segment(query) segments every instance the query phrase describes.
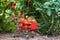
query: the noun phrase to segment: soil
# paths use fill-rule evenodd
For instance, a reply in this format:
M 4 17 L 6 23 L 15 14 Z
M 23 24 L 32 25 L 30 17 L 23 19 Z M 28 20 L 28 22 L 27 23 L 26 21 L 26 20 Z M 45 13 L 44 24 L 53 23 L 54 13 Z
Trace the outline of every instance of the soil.
M 11 35 L 14 33 L 0 33 L 0 40 L 60 40 L 60 35 L 56 36 L 51 36 L 49 37 L 40 35 L 36 33 L 37 34 L 33 37 L 28 37 L 30 38 L 24 37 L 22 37 L 18 36 L 14 37 Z

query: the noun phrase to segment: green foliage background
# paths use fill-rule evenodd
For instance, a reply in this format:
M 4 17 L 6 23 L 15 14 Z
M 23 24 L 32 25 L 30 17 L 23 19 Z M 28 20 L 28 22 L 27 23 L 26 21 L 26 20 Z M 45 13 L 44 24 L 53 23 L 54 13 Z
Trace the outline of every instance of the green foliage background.
M 31 0 L 29 4 L 28 5 L 27 0 L 8 0 L 8 2 L 4 2 L 4 0 L 0 0 L 0 32 L 3 32 L 10 31 L 8 32 L 16 30 L 15 29 L 14 24 L 14 20 L 12 20 L 11 15 L 13 13 L 15 13 L 17 15 L 20 10 L 23 10 L 24 12 L 25 17 L 26 16 L 30 16 L 34 18 L 36 18 L 38 27 L 39 28 L 35 31 L 42 34 L 49 34 L 47 35 L 59 33 L 60 25 L 60 12 L 59 14 L 60 10 L 60 0 Z M 16 2 L 16 6 L 14 10 L 10 8 L 12 7 L 9 6 L 10 2 L 14 2 L 15 1 Z M 26 9 L 29 8 L 29 10 Z M 6 9 L 6 7 L 7 7 L 7 8 Z M 2 24 L 3 24 L 3 25 L 2 26 Z

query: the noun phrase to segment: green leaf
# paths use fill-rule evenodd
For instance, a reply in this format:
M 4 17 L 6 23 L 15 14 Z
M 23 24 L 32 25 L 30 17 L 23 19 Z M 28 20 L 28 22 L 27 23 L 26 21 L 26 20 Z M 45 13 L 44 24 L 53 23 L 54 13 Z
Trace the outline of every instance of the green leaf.
M 54 2 L 55 5 L 59 5 L 59 2 Z
M 43 9 L 41 8 L 37 8 L 35 9 L 41 11 Z
M 7 8 L 6 13 L 11 13 L 12 12 L 9 8 L 8 10 Z
M 0 13 L 0 16 L 4 15 L 2 14 L 4 13 Z
M 47 15 L 50 16 L 51 16 L 51 9 L 48 9 L 47 11 Z
M 0 13 L 1 15 L 2 11 L 0 8 Z
M 44 5 L 50 5 L 50 2 L 45 2 Z
M 60 8 L 57 10 L 60 11 Z
M 0 2 L 3 2 L 5 0 L 0 0 Z
M 12 2 L 16 0 L 14 0 L 9 0 L 9 2 Z
M 60 2 L 60 0 L 57 1 Z
M 45 8 L 49 8 L 49 4 L 50 5 L 52 4 L 49 2 L 45 2 L 43 6 Z
M 43 5 L 43 8 L 50 8 L 46 5 Z
M 59 8 L 57 7 L 56 7 L 55 10 L 57 13 Z
M 9 16 L 9 14 L 5 14 L 5 15 L 6 20 Z
M 57 0 L 52 0 L 53 2 Z
M 20 8 L 20 3 L 16 3 L 16 7 L 19 8 Z

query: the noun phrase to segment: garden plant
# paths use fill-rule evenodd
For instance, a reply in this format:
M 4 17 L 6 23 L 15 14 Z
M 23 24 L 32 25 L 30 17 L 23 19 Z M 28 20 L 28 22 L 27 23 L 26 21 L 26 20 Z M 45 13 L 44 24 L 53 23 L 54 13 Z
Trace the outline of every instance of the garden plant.
M 28 19 L 30 17 L 34 19 L 37 21 L 37 28 L 35 32 L 39 33 L 39 34 L 45 34 L 45 35 L 55 35 L 55 34 L 60 34 L 60 0 L 0 0 L 0 32 L 14 32 L 15 31 L 15 24 L 14 21 L 16 17 L 17 19 L 23 19 L 25 15 L 25 18 L 27 18 Z M 21 16 L 22 13 L 24 14 Z M 20 25 L 21 26 L 21 24 Z M 22 18 L 21 18 L 22 17 Z M 30 20 L 30 19 L 29 19 Z M 26 27 L 26 26 L 25 27 Z

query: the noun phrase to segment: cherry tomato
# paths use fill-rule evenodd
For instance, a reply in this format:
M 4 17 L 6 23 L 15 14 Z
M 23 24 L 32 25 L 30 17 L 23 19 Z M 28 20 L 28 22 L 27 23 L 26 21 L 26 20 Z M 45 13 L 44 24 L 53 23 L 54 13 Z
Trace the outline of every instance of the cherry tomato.
M 11 16 L 13 20 L 15 18 L 15 14 L 13 14 Z
M 4 0 L 4 2 L 8 2 L 8 0 Z

